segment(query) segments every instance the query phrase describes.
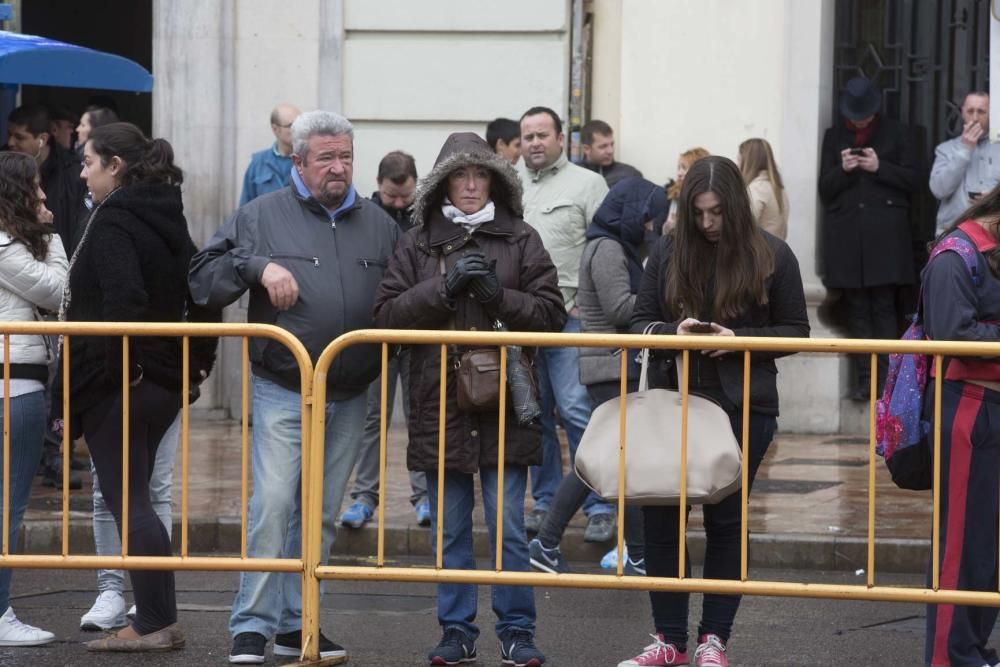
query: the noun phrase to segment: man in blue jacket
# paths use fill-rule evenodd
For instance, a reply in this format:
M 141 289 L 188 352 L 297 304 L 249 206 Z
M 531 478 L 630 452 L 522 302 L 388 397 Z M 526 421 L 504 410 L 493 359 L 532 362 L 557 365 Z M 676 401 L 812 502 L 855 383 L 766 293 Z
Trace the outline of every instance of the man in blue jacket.
M 289 182 L 289 174 L 292 167 L 292 124 L 301 113 L 298 108 L 282 102 L 273 109 L 270 116 L 270 126 L 276 140 L 271 147 L 254 153 L 245 174 L 239 205 L 240 207 L 259 196 L 286 187 Z
M 314 363 L 332 340 L 349 331 L 373 327 L 374 295 L 400 234 L 399 226 L 376 204 L 358 195 L 353 185 L 353 128 L 345 118 L 332 112 L 314 111 L 301 114 L 292 125 L 293 163 L 290 186 L 255 199 L 239 209 L 192 260 L 188 283 L 196 303 L 221 308 L 249 291 L 248 321 L 274 324 L 291 332 L 303 343 Z M 302 455 L 300 369 L 292 353 L 281 344 L 254 337 L 249 350 L 253 377 L 253 490 L 248 519 L 248 555 L 253 558 L 297 558 L 301 552 L 301 515 L 299 499 Z M 366 389 L 380 372 L 379 345 L 352 346 L 337 357 L 328 374 L 324 463 L 322 553 L 329 554 L 334 539 L 336 519 L 349 477 L 358 455 L 366 413 Z M 263 664 L 267 642 L 274 637 L 274 655 L 297 656 L 301 650 L 301 580 L 293 574 L 243 572 L 229 624 L 234 643 L 228 661 L 237 664 Z M 344 649 L 321 634 L 317 642 L 323 658 L 347 656 Z

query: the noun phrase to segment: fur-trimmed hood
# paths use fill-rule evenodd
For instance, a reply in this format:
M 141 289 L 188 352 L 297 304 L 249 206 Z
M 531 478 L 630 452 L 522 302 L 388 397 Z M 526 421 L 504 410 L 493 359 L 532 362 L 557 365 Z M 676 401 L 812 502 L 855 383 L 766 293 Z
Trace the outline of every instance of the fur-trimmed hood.
M 506 160 L 496 155 L 485 141 L 474 132 L 452 133 L 445 142 L 432 169 L 418 184 L 415 195 L 413 220 L 416 225 L 424 224 L 431 209 L 444 201 L 447 176 L 457 168 L 472 166 L 483 166 L 493 173 L 491 197 L 496 205 L 506 207 L 516 218 L 523 215 L 521 182 L 512 165 Z

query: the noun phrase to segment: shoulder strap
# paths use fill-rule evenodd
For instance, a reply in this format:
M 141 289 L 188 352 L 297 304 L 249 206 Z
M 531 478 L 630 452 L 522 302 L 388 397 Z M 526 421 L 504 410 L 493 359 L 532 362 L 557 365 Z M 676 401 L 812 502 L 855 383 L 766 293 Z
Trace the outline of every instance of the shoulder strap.
M 948 252 L 954 252 L 962 258 L 974 286 L 980 286 L 981 278 L 978 267 L 977 248 L 963 238 L 955 236 L 949 236 L 936 245 L 931 252 L 928 259 L 928 266 L 938 255 Z M 922 311 L 922 304 L 923 284 L 921 284 L 918 294 L 917 305 L 913 320 L 914 323 L 921 319 Z M 963 223 L 962 227 L 971 223 Z

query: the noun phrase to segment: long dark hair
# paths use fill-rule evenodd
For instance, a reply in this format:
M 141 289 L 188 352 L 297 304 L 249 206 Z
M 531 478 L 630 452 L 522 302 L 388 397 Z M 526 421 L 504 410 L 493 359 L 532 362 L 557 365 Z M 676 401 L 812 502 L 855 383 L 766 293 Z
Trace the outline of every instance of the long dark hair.
M 957 229 L 959 225 L 968 220 L 976 220 L 986 222 L 985 229 L 1000 243 L 1000 186 L 999 184 L 969 207 L 931 243 L 931 250 L 947 236 Z M 992 274 L 996 277 L 1000 277 L 1000 244 L 994 249 L 983 253 Z
M 710 305 L 713 319 L 719 321 L 732 320 L 752 304 L 767 304 L 766 280 L 774 271 L 774 254 L 760 228 L 755 224 L 745 184 L 738 168 L 731 160 L 720 156 L 709 156 L 696 161 L 687 173 L 678 202 L 678 221 L 673 231 L 674 247 L 667 274 L 666 297 L 668 305 L 682 317 L 701 318 Z M 694 202 L 696 196 L 710 191 L 719 197 L 723 220 L 720 239 L 717 244 L 710 243 L 699 228 Z M 714 276 L 714 300 L 709 304 L 710 286 Z
M 11 151 L 0 152 L 0 228 L 14 239 L 23 243 L 28 248 L 35 259 L 40 261 L 44 260 L 47 254 L 49 240 L 53 231 L 52 226 L 39 220 L 38 210 L 41 202 L 36 193 L 38 170 L 34 159 L 27 155 Z
M 138 127 L 130 123 L 118 122 L 104 125 L 93 130 L 88 139 L 91 149 L 100 157 L 102 165 L 106 166 L 111 159 L 117 156 L 124 164 L 124 170 L 121 175 L 120 185 L 127 186 L 138 184 L 164 183 L 179 186 L 183 180 L 183 173 L 173 162 L 174 156 L 172 146 L 164 139 L 148 139 Z

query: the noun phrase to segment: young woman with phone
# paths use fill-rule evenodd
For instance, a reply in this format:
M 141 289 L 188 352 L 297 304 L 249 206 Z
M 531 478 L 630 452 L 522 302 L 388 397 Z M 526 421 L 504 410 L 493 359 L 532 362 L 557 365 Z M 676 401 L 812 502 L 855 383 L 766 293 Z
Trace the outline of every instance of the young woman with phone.
M 721 156 L 710 156 L 697 161 L 687 174 L 678 202 L 678 221 L 674 230 L 655 244 L 645 268 L 632 317 L 631 332 L 673 335 L 807 337 L 810 331 L 798 261 L 784 241 L 762 231 L 753 218 L 743 178 L 735 163 Z M 690 353 L 689 389 L 717 401 L 728 414 L 738 442 L 742 440 L 743 356 L 722 349 Z M 656 640 L 634 658 L 621 662 L 619 667 L 658 667 L 688 664 L 688 594 L 680 593 L 650 592 Z M 751 356 L 748 460 L 750 485 L 776 430 L 778 409 L 775 360 L 780 353 L 755 353 Z M 706 540 L 705 579 L 738 579 L 740 575 L 741 492 L 736 493 L 715 504 L 703 506 Z M 702 667 L 727 667 L 727 643 L 740 601 L 739 595 L 705 595 L 692 664 Z M 672 577 L 678 576 L 679 514 L 677 507 L 649 506 L 643 507 L 647 576 Z

